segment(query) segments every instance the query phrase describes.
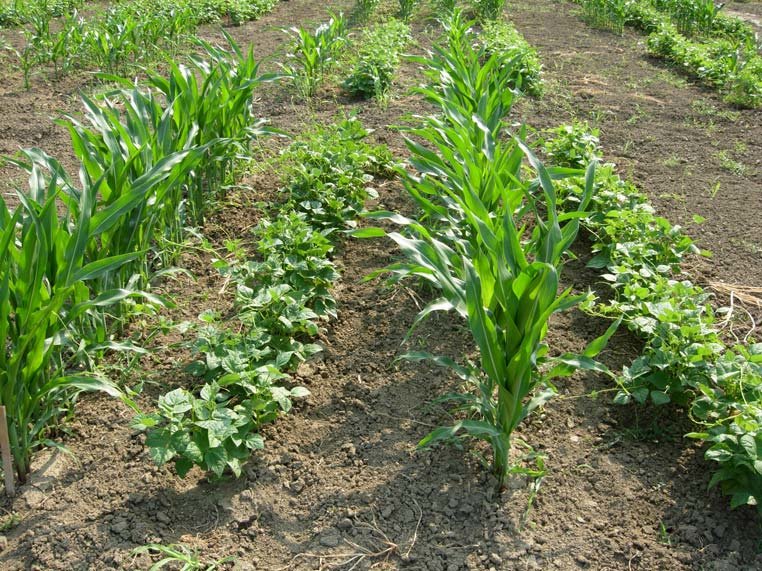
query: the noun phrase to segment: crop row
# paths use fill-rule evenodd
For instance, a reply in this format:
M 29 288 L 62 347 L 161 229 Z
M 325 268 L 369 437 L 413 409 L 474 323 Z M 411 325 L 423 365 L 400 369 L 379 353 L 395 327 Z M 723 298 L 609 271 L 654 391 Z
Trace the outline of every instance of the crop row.
M 453 311 L 466 321 L 480 353 L 480 365 L 461 365 L 451 358 L 415 351 L 404 356 L 413 360 L 427 359 L 453 370 L 471 390 L 466 395 L 451 395 L 456 411 L 466 415 L 454 425 L 436 429 L 419 443 L 423 446 L 464 437 L 487 441 L 492 451 L 494 473 L 500 486 L 511 472 L 524 469 L 510 463 L 511 435 L 519 423 L 552 395 L 552 390 L 536 390 L 550 385 L 551 379 L 570 375 L 577 368 L 604 370 L 594 359 L 616 327 L 591 343 L 582 355 L 550 356 L 545 340 L 551 314 L 571 308 L 587 297 L 559 289 L 559 274 L 568 251 L 578 234 L 579 214 L 559 215 L 553 177 L 523 141 L 523 131 L 505 140 L 502 135 L 514 99 L 519 93 L 516 79 L 517 61 L 510 52 L 493 51 L 489 54 L 475 39 L 471 22 L 464 21 L 457 9 L 445 24 L 445 38 L 428 57 L 415 59 L 424 68 L 429 84 L 416 90 L 439 111 L 408 131 L 407 143 L 412 171 L 400 171 L 405 188 L 421 213 L 415 220 L 389 212 L 374 212 L 368 216 L 400 225 L 401 231 L 388 233 L 380 228 L 364 228 L 355 234 L 365 237 L 389 236 L 407 258 L 386 268 L 395 280 L 414 276 L 431 285 L 440 295 L 420 312 L 414 326 L 436 311 Z M 592 192 L 594 165 L 588 169 L 589 186 L 578 208 L 583 214 Z M 524 160 L 531 165 L 531 177 L 525 176 Z
M 385 176 L 391 167 L 391 157 L 385 147 L 374 147 L 362 141 L 368 134 L 355 118 L 304 134 L 287 148 L 282 157 L 286 172 L 285 201 L 275 206 L 253 231 L 257 242 L 253 259 L 243 253 L 233 261 L 218 260 L 214 265 L 235 287 L 235 326 L 224 327 L 218 315 L 204 311 L 193 347 L 197 357 L 189 369 L 203 380 L 196 387 L 176 389 L 159 398 L 158 412 L 136 416 L 132 427 L 147 431 L 146 443 L 157 465 L 173 461 L 178 474 L 183 477 L 194 464 L 219 477 L 228 469 L 236 476 L 241 474 L 242 464 L 252 452 L 265 446 L 259 429 L 292 408 L 292 399 L 310 394 L 302 386 L 285 387 L 290 371 L 322 348 L 306 341 L 317 336 L 323 323 L 336 315 L 336 303 L 329 289 L 339 276 L 330 256 L 337 237 L 362 209 L 365 199 L 374 192 L 368 187 L 374 175 Z
M 131 344 L 113 341 L 127 313 L 170 303 L 147 292 L 150 277 L 168 269 L 176 258 L 186 225 L 201 224 L 209 206 L 219 195 L 220 183 L 228 174 L 232 160 L 267 130 L 250 115 L 254 88 L 271 78 L 260 75 L 252 53 L 244 54 L 231 40 L 230 51 L 202 43 L 207 59 L 194 59 L 192 68 L 172 63 L 167 76 L 150 75 L 151 90 L 128 88 L 117 90 L 101 101 L 84 98 L 85 122 L 69 117 L 62 122 L 70 131 L 74 153 L 80 162 L 77 184 L 54 158 L 37 149 L 28 149 L 16 164 L 29 173 L 29 190 L 17 192 L 18 205 L 12 210 L 0 199 L 0 342 L 5 349 L 0 355 L 0 403 L 8 409 L 10 439 L 17 476 L 25 480 L 32 451 L 47 440 L 51 429 L 68 409 L 74 395 L 81 390 L 102 390 L 130 401 L 111 382 L 85 372 L 106 350 L 133 351 Z
M 722 92 L 728 102 L 741 106 L 754 108 L 762 105 L 762 58 L 758 50 L 758 39 L 751 27 L 740 19 L 724 15 L 712 0 L 574 0 L 582 6 L 584 16 L 593 25 L 609 28 L 619 33 L 628 25 L 648 34 L 648 49 L 651 54 L 674 63 L 688 73 Z
M 582 222 L 595 238 L 594 254 L 589 266 L 606 269 L 604 277 L 615 295 L 610 302 L 587 308 L 593 313 L 620 319 L 646 342 L 641 355 L 630 365 L 625 367 L 619 379 L 621 389 L 614 402 L 624 403 L 632 401 L 662 405 L 672 402 L 689 410 L 690 417 L 699 427 L 687 436 L 709 443 L 705 458 L 720 463 L 710 482 L 710 486 L 719 485 L 731 498 L 731 507 L 749 504 L 758 506 L 762 500 L 762 344 L 738 342 L 728 347 L 720 333 L 708 291 L 681 275 L 681 264 L 687 256 L 699 252 L 691 239 L 665 219 L 656 215 L 647 198 L 632 185 L 618 176 L 612 164 L 605 164 L 598 169 L 588 217 Z M 582 124 L 558 128 L 546 147 L 557 164 L 576 168 L 600 155 L 596 134 Z M 584 191 L 584 180 L 567 179 L 562 184 L 565 203 L 576 205 Z
M 163 54 L 175 53 L 184 40 L 201 24 L 218 20 L 225 15 L 235 23 L 257 18 L 274 7 L 278 0 L 184 0 L 180 2 L 165 0 L 152 1 L 142 0 L 120 3 L 85 19 L 75 9 L 63 11 L 52 10 L 41 0 L 26 7 L 23 23 L 24 45 L 19 49 L 6 46 L 14 57 L 15 63 L 22 71 L 26 88 L 30 83 L 32 74 L 38 69 L 52 67 L 56 77 L 78 69 L 97 69 L 103 72 L 124 74 L 128 69 L 156 60 Z

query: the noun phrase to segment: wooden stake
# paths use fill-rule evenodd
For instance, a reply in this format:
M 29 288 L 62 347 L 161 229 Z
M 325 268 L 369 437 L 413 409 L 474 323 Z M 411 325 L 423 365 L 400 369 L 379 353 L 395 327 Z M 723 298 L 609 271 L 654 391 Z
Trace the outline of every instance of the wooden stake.
M 4 474 L 6 494 L 10 497 L 15 496 L 15 491 L 13 467 L 8 431 L 7 419 L 5 406 L 0 405 L 0 448 L 2 455 L 2 463 Z

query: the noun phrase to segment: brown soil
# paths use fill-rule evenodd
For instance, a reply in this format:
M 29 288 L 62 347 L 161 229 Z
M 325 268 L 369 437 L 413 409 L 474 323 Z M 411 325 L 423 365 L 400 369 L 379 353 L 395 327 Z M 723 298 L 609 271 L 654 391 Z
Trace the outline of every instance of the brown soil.
M 519 431 L 521 439 L 545 454 L 548 471 L 529 510 L 530 481 L 517 476 L 500 496 L 476 457 L 482 448 L 417 452 L 414 445 L 434 426 L 448 422 L 448 414 L 431 399 L 457 389 L 457 380 L 430 366 L 392 364 L 424 293 L 363 282 L 363 276 L 393 259 L 395 249 L 383 241 L 347 241 L 337 259 L 344 277 L 335 290 L 341 312 L 323 336 L 323 356 L 300 368 L 296 378 L 313 392 L 307 402 L 265 431 L 267 449 L 248 464 L 243 478 L 209 484 L 196 469 L 182 481 L 167 468 L 153 468 L 139 436 L 129 429 L 130 412 L 103 398 L 83 398 L 65 441 L 77 460 L 56 455 L 14 501 L 3 499 L 2 508 L 23 518 L 0 539 L 2 569 L 147 569 L 148 559 L 131 557 L 130 550 L 147 542 L 184 543 L 210 557 L 237 556 L 236 569 L 398 569 L 443 570 L 476 569 L 721 570 L 762 568 L 760 529 L 753 509 L 728 510 L 726 497 L 705 490 L 712 469 L 699 449 L 681 436 L 690 429 L 683 410 L 615 407 L 604 391 L 596 400 L 585 395 L 611 387 L 598 377 L 579 375 L 561 386 L 561 394 Z M 579 116 L 600 127 L 605 152 L 650 195 L 660 212 L 679 223 L 715 256 L 692 269 L 697 280 L 762 285 L 762 231 L 758 215 L 762 199 L 762 113 L 730 109 L 717 95 L 691 84 L 645 54 L 638 35 L 619 37 L 589 28 L 574 16 L 574 6 L 546 0 L 509 2 L 508 14 L 531 43 L 540 49 L 549 84 L 547 97 L 519 105 L 518 116 L 539 130 Z M 387 107 L 348 101 L 329 86 L 307 107 L 279 86 L 264 88 L 257 109 L 278 126 L 295 133 L 311 122 L 329 122 L 341 111 L 356 111 L 378 140 L 404 156 L 402 140 L 394 129 L 407 115 L 428 110 L 405 90 L 420 79 L 414 66 L 406 66 L 398 91 Z M 75 84 L 36 85 L 30 93 L 14 87 L 21 79 L 11 74 L 3 84 L 2 150 L 34 145 L 66 158 L 67 135 L 49 121 L 59 110 L 76 110 Z M 325 6 L 304 0 L 288 0 L 262 20 L 231 31 L 239 41 L 252 42 L 261 56 L 276 52 L 282 43 L 281 26 L 309 24 L 324 17 Z M 247 179 L 254 191 L 238 193 L 205 229 L 218 247 L 225 237 L 244 237 L 259 215 L 251 201 L 274 195 L 279 181 L 268 169 Z M 220 279 L 209 269 L 210 254 L 197 251 L 184 260 L 199 278 L 197 285 L 182 279 L 165 286 L 179 299 L 174 320 L 193 319 L 203 308 L 227 306 Z M 189 355 L 171 344 L 179 338 L 170 334 L 130 378 L 130 384 L 147 380 L 141 404 L 149 407 L 161 390 L 189 381 L 179 369 Z M 469 336 L 458 321 L 441 315 L 422 327 L 413 343 L 456 357 L 472 352 Z M 578 312 L 556 318 L 549 341 L 555 351 L 577 350 L 607 326 Z M 606 353 L 612 367 L 635 356 L 638 343 L 620 332 Z M 408 209 L 398 182 L 379 180 L 380 204 L 389 209 Z M 596 283 L 596 275 L 577 263 L 569 265 L 565 279 L 580 288 Z M 724 169 L 717 156 L 723 149 L 747 170 L 738 176 Z M 424 23 L 417 30 L 422 46 L 428 45 Z M 707 218 L 700 227 L 691 222 L 693 213 Z

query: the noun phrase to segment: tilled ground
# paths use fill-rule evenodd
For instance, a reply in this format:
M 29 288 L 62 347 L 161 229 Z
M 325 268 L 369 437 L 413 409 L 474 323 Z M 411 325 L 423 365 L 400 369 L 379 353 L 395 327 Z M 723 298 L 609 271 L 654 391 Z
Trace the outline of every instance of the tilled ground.
M 2 507 L 23 517 L 0 541 L 2 569 L 146 569 L 148 559 L 131 557 L 130 550 L 147 542 L 186 543 L 210 557 L 237 556 L 237 569 L 418 569 L 423 570 L 498 569 L 759 569 L 759 526 L 752 509 L 728 511 L 726 498 L 705 490 L 711 471 L 700 450 L 681 436 L 689 430 L 684 410 L 616 408 L 605 391 L 596 399 L 584 395 L 611 387 L 600 379 L 581 375 L 564 384 L 560 395 L 520 430 L 520 437 L 547 457 L 548 472 L 531 503 L 529 481 L 518 477 L 498 496 L 478 457 L 483 449 L 415 451 L 415 444 L 434 426 L 449 421 L 445 410 L 430 403 L 435 397 L 458 389 L 456 380 L 429 366 L 392 364 L 425 293 L 361 281 L 364 276 L 392 260 L 396 250 L 384 241 L 347 241 L 337 254 L 343 277 L 335 291 L 341 313 L 323 336 L 324 354 L 299 370 L 296 378 L 313 392 L 308 401 L 265 431 L 267 449 L 248 464 L 242 479 L 209 484 L 197 470 L 181 481 L 168 469 L 153 468 L 139 436 L 129 429 L 130 412 L 102 398 L 83 398 L 65 443 L 76 456 L 51 459 L 46 474 Z M 579 117 L 599 125 L 605 152 L 649 194 L 660 212 L 680 224 L 715 256 L 691 269 L 696 280 L 758 285 L 762 282 L 762 232 L 758 216 L 762 200 L 761 113 L 729 109 L 716 94 L 693 85 L 646 55 L 640 35 L 617 36 L 588 28 L 574 16 L 572 4 L 538 0 L 509 3 L 508 13 L 545 61 L 549 92 L 542 101 L 521 103 L 517 116 L 539 130 Z M 293 134 L 315 121 L 328 122 L 351 110 L 400 156 L 405 156 L 401 137 L 395 129 L 408 114 L 429 112 L 417 98 L 404 93 L 421 78 L 415 67 L 407 64 L 397 93 L 386 108 L 346 100 L 335 88 L 327 87 L 309 107 L 292 98 L 284 87 L 268 86 L 257 103 L 259 113 Z M 0 124 L 4 153 L 21 146 L 39 145 L 55 156 L 68 156 L 66 134 L 50 123 L 49 115 L 73 108 L 74 85 L 36 86 L 28 93 L 13 85 L 20 78 L 10 75 L 1 96 L 13 102 Z M 288 0 L 261 21 L 231 30 L 240 42 L 252 42 L 261 56 L 276 52 L 284 39 L 279 27 L 323 20 L 326 6 L 305 0 Z M 227 237 L 244 237 L 259 215 L 248 197 L 274 197 L 278 175 L 265 170 L 249 177 L 252 193 L 241 193 L 208 224 L 207 232 L 219 245 Z M 207 253 L 185 259 L 200 280 L 168 283 L 180 304 L 172 319 L 193 319 L 203 308 L 227 304 L 221 281 L 210 268 Z M 149 407 L 162 388 L 189 382 L 180 369 L 189 355 L 166 338 L 130 381 L 147 380 L 142 404 Z M 439 317 L 424 325 L 412 343 L 456 357 L 472 351 L 469 335 L 455 319 Z M 555 351 L 578 350 L 607 326 L 574 311 L 555 320 L 549 342 Z M 637 355 L 637 341 L 620 332 L 606 353 L 612 367 Z M 378 180 L 379 203 L 388 209 L 409 209 L 397 182 Z M 596 275 L 577 263 L 569 265 L 564 278 L 581 289 L 596 284 Z M 735 175 L 718 156 L 722 150 L 746 169 Z M 418 25 L 419 51 L 428 43 L 427 25 Z M 707 218 L 701 226 L 693 224 L 693 213 Z

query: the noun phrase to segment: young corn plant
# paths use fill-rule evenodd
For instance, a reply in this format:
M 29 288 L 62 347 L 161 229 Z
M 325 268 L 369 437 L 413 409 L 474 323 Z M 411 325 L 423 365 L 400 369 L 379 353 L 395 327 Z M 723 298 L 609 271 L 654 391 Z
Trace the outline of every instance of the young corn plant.
M 255 59 L 252 46 L 246 53 L 229 35 L 225 34 L 229 46 L 225 49 L 200 40 L 196 44 L 205 51 L 205 57 L 191 57 L 191 67 L 171 63 L 167 76 L 150 73 L 147 82 L 162 94 L 168 103 L 167 114 L 171 123 L 167 132 L 170 138 L 190 142 L 193 146 L 203 149 L 203 166 L 187 184 L 186 209 L 187 222 L 197 225 L 202 224 L 209 205 L 224 198 L 226 186 L 229 182 L 235 162 L 250 155 L 249 148 L 252 141 L 263 136 L 277 134 L 276 130 L 267 127 L 264 120 L 253 117 L 252 106 L 255 90 L 264 83 L 278 80 L 280 75 L 259 73 L 259 62 Z
M 399 6 L 397 16 L 402 22 L 407 23 L 411 18 L 418 4 L 418 0 L 398 0 Z
M 15 163 L 30 172 L 35 168 L 61 185 L 60 200 L 65 204 L 73 220 L 78 221 L 86 217 L 109 224 L 109 231 L 99 232 L 86 245 L 86 260 L 93 261 L 115 255 L 138 252 L 143 253 L 132 262 L 102 277 L 97 284 L 99 291 L 127 286 L 135 275 L 140 276 L 140 287 L 146 286 L 151 273 L 147 253 L 154 247 L 157 234 L 176 227 L 182 193 L 180 189 L 191 172 L 201 160 L 203 150 L 188 146 L 184 149 L 167 148 L 156 141 L 150 128 L 151 122 L 146 108 L 128 106 L 124 115 L 112 101 L 100 105 L 84 97 L 88 126 L 71 117 L 62 122 L 70 131 L 75 154 L 81 161 L 79 189 L 69 178 L 58 161 L 38 150 L 33 149 L 25 151 L 27 162 L 20 161 Z M 81 211 L 81 194 L 91 195 L 87 213 Z M 107 211 L 112 218 L 103 220 Z
M 8 431 L 15 470 L 20 481 L 24 482 L 29 472 L 32 452 L 42 444 L 50 442 L 50 431 L 65 412 L 74 396 L 81 391 L 102 391 L 114 396 L 124 398 L 116 386 L 106 380 L 74 371 L 69 360 L 85 340 L 76 325 L 81 317 L 89 312 L 100 312 L 133 294 L 124 288 L 102 291 L 93 297 L 89 285 L 137 258 L 141 254 L 134 251 L 85 263 L 87 244 L 99 234 L 110 230 L 109 216 L 114 214 L 113 208 L 94 218 L 90 216 L 94 194 L 83 192 L 79 197 L 83 217 L 75 221 L 59 219 L 57 200 L 60 190 L 56 177 L 46 178 L 39 167 L 32 166 L 29 193 L 18 192 L 19 204 L 12 214 L 0 199 L 0 403 L 6 407 L 9 419 Z
M 332 15 L 328 22 L 320 25 L 312 32 L 304 28 L 292 28 L 282 30 L 291 37 L 291 47 L 288 55 L 289 63 L 281 65 L 287 76 L 291 78 L 301 95 L 306 98 L 314 96 L 318 87 L 322 83 L 325 72 L 329 66 L 333 64 L 347 41 L 347 24 L 343 13 Z
M 622 35 L 626 20 L 627 0 L 582 0 L 581 3 L 585 20 L 591 25 L 600 28 L 609 29 L 618 34 Z
M 424 446 L 462 436 L 484 440 L 491 446 L 494 472 L 501 487 L 510 471 L 511 435 L 518 424 L 553 393 L 547 390 L 526 399 L 555 377 L 568 376 L 577 368 L 607 371 L 593 359 L 613 333 L 614 327 L 590 344 L 582 355 L 566 355 L 551 360 L 545 339 L 551 314 L 570 308 L 587 296 L 572 295 L 571 288 L 559 292 L 559 273 L 565 257 L 578 232 L 579 223 L 592 194 L 595 162 L 586 170 L 586 190 L 575 212 L 559 215 L 552 175 L 517 136 L 501 141 L 502 119 L 511 102 L 501 95 L 510 91 L 506 82 L 509 75 L 492 57 L 484 63 L 485 73 L 470 73 L 480 58 L 479 51 L 469 51 L 463 24 L 457 17 L 448 34 L 455 57 L 438 59 L 447 49 L 438 49 L 430 63 L 433 77 L 442 78 L 441 83 L 423 92 L 439 104 L 442 117 L 430 117 L 413 134 L 427 143 L 408 140 L 414 174 L 401 171 L 406 189 L 423 211 L 424 223 L 383 212 L 370 215 L 402 224 L 404 231 L 388 233 L 409 260 L 386 268 L 399 277 L 416 276 L 441 289 L 442 295 L 420 311 L 416 324 L 434 311 L 454 310 L 466 319 L 480 354 L 480 369 L 470 370 L 438 357 L 433 360 L 450 366 L 477 389 L 471 397 L 459 397 L 460 409 L 467 409 L 471 416 L 450 427 L 437 428 L 420 443 Z M 526 159 L 537 177 L 526 181 L 521 166 Z M 356 232 L 362 237 L 387 234 L 378 228 Z M 451 71 L 449 75 L 440 73 L 443 64 Z M 550 372 L 540 369 L 550 364 Z

